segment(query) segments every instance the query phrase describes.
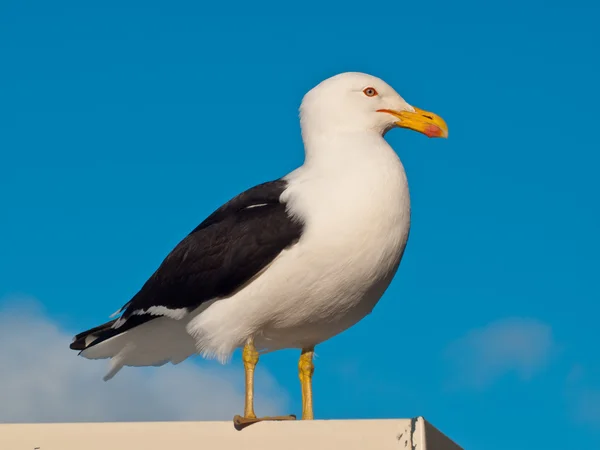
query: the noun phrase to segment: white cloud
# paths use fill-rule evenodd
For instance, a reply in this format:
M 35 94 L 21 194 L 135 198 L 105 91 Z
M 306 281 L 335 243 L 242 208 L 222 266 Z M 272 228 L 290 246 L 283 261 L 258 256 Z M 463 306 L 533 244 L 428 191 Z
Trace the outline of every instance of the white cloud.
M 579 391 L 577 394 L 575 406 L 575 417 L 578 422 L 596 428 L 600 427 L 600 390 L 591 388 L 586 388 Z
M 110 382 L 102 382 L 107 362 L 86 360 L 68 348 L 73 334 L 62 329 L 30 305 L 28 308 L 0 309 L 0 422 L 122 421 L 159 420 L 229 420 L 236 414 L 243 412 L 243 368 L 239 365 L 223 367 L 213 362 L 207 362 L 200 366 L 187 361 L 174 367 L 170 364 L 157 368 L 125 368 Z M 286 395 L 259 365 L 257 369 L 256 409 L 259 414 L 282 414 L 287 403 Z
M 591 371 L 580 364 L 576 364 L 571 369 L 566 378 L 566 388 L 567 396 L 573 419 L 578 423 L 596 429 L 600 428 L 600 391 L 597 380 L 600 379 L 597 372 Z
M 488 386 L 501 377 L 509 373 L 515 373 L 523 380 L 528 380 L 547 365 L 555 348 L 551 328 L 547 325 L 536 320 L 520 318 L 509 318 L 493 322 L 484 327 L 473 330 L 450 345 L 446 355 L 454 367 L 456 378 L 454 384 L 481 389 Z

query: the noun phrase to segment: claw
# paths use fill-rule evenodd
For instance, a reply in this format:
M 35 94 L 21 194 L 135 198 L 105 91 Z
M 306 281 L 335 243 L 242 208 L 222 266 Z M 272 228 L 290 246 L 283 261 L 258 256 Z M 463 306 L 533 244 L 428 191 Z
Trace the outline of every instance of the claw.
M 234 426 L 236 430 L 240 431 L 248 426 L 258 422 L 267 421 L 283 421 L 296 420 L 296 415 L 280 416 L 268 416 L 256 418 L 243 417 L 237 414 L 233 419 Z

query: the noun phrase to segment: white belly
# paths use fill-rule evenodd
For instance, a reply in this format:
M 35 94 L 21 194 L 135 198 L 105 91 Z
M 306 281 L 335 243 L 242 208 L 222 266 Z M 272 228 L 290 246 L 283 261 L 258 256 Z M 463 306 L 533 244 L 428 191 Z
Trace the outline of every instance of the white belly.
M 284 252 L 259 276 L 242 290 L 230 298 L 218 300 L 189 322 L 188 328 L 205 354 L 224 358 L 235 348 L 243 345 L 251 335 L 254 339 L 256 346 L 264 351 L 271 351 L 283 348 L 298 348 L 314 346 L 338 334 L 359 321 L 371 311 L 389 285 L 398 267 L 407 241 L 410 225 L 410 201 L 404 169 L 394 153 L 383 170 L 344 174 L 334 179 L 315 180 L 314 176 L 303 185 L 302 173 L 298 174 L 294 184 L 286 193 L 291 208 L 305 220 L 305 229 L 299 242 Z

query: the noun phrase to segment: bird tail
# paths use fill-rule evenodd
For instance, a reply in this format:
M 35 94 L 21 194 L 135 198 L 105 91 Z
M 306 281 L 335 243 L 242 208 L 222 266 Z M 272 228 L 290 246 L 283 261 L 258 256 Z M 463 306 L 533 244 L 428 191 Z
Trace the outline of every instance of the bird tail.
M 174 364 L 179 363 L 196 352 L 195 344 L 193 338 L 187 333 L 183 324 L 177 320 L 163 317 L 158 317 L 150 321 L 145 322 L 129 329 L 125 326 L 114 328 L 113 326 L 118 319 L 115 319 L 98 326 L 77 334 L 70 345 L 71 349 L 80 351 L 80 355 L 88 359 L 110 359 L 110 365 L 107 373 L 104 377 L 105 382 L 110 379 L 125 366 L 159 366 L 170 362 Z

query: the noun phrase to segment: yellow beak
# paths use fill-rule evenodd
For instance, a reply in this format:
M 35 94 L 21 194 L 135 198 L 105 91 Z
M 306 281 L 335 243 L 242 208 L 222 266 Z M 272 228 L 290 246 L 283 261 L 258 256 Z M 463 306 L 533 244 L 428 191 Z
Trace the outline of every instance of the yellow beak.
M 415 112 L 403 111 L 397 111 L 386 109 L 377 110 L 380 112 L 389 113 L 400 120 L 396 124 L 397 126 L 403 128 L 407 128 L 424 134 L 431 138 L 435 137 L 442 138 L 448 138 L 448 127 L 444 120 L 436 114 L 415 108 Z

